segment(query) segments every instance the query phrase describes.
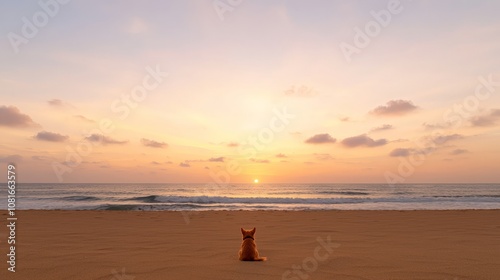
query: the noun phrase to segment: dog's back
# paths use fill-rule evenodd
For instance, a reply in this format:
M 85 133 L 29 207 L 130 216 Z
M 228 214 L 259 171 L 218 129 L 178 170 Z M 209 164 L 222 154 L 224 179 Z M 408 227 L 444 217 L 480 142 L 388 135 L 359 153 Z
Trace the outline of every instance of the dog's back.
M 264 257 L 259 257 L 259 254 L 256 245 L 254 237 L 256 229 L 257 228 L 253 228 L 253 229 L 248 231 L 241 228 L 241 231 L 243 236 L 243 240 L 240 251 L 239 252 L 239 260 L 242 261 L 264 261 L 267 259 Z

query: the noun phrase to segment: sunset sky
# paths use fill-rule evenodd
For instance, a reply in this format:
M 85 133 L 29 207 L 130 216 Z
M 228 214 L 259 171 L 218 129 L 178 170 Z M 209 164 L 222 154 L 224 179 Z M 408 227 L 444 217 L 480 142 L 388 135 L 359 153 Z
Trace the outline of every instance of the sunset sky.
M 1 1 L 0 44 L 0 162 L 4 169 L 10 161 L 17 165 L 19 182 L 143 182 L 250 183 L 257 178 L 263 183 L 337 182 L 342 183 L 386 183 L 388 179 L 403 183 L 500 182 L 500 1 L 389 1 L 226 1 L 56 1 L 41 0 L 51 4 L 44 8 L 36 1 Z

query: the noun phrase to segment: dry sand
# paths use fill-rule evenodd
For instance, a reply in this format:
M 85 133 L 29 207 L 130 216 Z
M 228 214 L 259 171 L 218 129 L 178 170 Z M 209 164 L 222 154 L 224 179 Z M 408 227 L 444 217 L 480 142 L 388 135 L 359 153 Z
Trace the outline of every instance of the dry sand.
M 442 280 L 487 279 L 500 279 L 500 210 L 469 210 L 465 211 L 314 211 L 310 212 L 240 211 L 198 212 L 189 216 L 189 225 L 181 212 L 47 211 L 18 211 L 16 273 L 7 272 L 6 217 L 5 210 L 0 216 L 3 228 L 0 232 L 1 268 L 0 279 L 100 279 L 113 280 L 168 279 L 438 279 Z M 267 262 L 239 262 L 236 256 L 241 242 L 240 226 L 248 228 L 257 226 L 256 239 L 261 256 L 269 257 Z M 319 239 L 328 244 L 328 237 L 331 245 L 321 245 Z M 297 268 L 294 274 L 292 267 Z

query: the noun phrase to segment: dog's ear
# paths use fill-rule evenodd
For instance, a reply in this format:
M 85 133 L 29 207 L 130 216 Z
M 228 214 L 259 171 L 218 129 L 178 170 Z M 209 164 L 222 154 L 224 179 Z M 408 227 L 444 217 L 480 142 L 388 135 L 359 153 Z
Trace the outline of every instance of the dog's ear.
M 241 233 L 244 235 L 245 235 L 245 231 L 242 227 L 241 229 Z

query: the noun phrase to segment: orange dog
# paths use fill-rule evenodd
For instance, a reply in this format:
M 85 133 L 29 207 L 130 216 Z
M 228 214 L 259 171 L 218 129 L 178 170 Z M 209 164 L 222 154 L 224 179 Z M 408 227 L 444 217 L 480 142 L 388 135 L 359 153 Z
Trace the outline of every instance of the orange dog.
M 259 253 L 258 253 L 254 237 L 256 229 L 255 226 L 252 230 L 248 230 L 248 231 L 241 228 L 241 232 L 243 236 L 243 240 L 240 251 L 239 252 L 239 260 L 242 261 L 264 261 L 268 259 L 265 257 L 259 257 Z

